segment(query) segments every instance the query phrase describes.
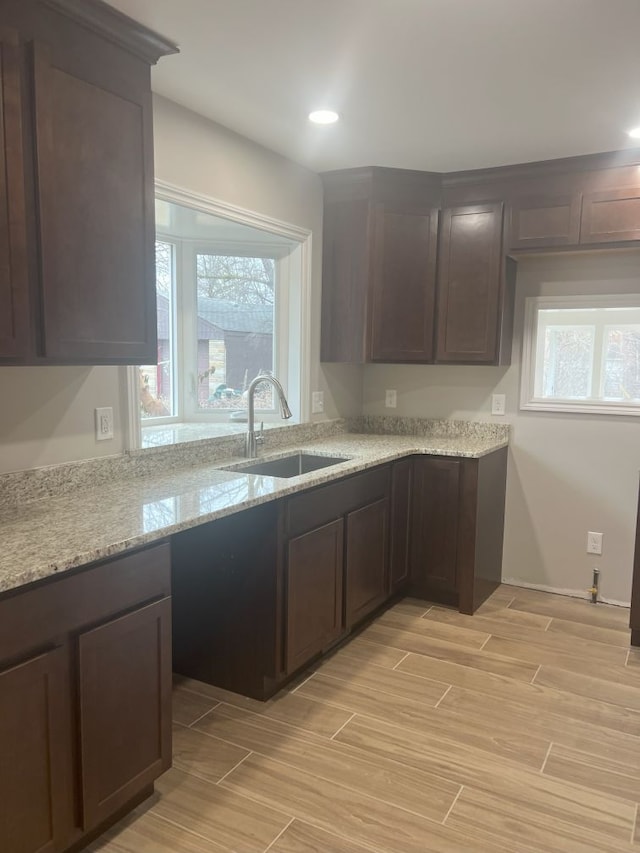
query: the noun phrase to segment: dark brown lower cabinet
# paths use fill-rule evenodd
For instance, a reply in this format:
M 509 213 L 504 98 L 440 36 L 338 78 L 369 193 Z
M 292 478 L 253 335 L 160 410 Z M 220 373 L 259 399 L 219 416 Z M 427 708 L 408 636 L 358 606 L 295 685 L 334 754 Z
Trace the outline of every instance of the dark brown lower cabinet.
M 348 630 L 375 610 L 388 598 L 388 543 L 389 501 L 387 497 L 350 512 L 346 518 L 347 541 L 346 546 L 346 626 Z
M 344 521 L 340 518 L 290 540 L 287 547 L 286 590 L 286 663 L 285 668 L 288 673 L 294 672 L 337 639 L 343 631 L 343 575 Z
M 457 607 L 463 613 L 472 614 L 501 582 L 507 459 L 507 447 L 476 459 L 439 457 L 416 457 L 414 464 L 411 569 L 411 591 L 413 595 Z
M 97 825 L 112 815 L 171 766 L 171 720 L 165 709 L 171 706 L 171 600 L 167 597 L 81 634 L 78 639 L 80 751 L 82 766 L 82 797 L 85 828 Z
M 281 502 L 273 501 L 179 533 L 172 537 L 172 579 L 173 665 L 174 673 L 219 686 L 234 692 L 262 699 L 274 693 L 283 677 L 282 634 L 283 579 L 279 550 L 281 519 Z
M 414 461 L 411 457 L 395 462 L 392 467 L 391 494 L 390 549 L 390 591 L 392 595 L 400 592 L 409 582 L 411 530 L 412 488 L 413 479 Z
M 67 658 L 64 648 L 56 647 L 4 669 L 0 674 L 0 796 L 2 803 L 0 810 L 0 849 L 17 853 L 52 853 L 61 849 L 69 834 L 72 817 L 70 793 L 72 783 L 71 736 L 68 699 L 69 693 Z
M 283 538 L 285 555 L 286 595 L 285 645 L 286 677 L 291 675 L 349 632 L 354 625 L 368 616 L 388 598 L 388 538 L 391 465 L 383 465 L 359 474 L 295 495 L 283 502 Z M 334 619 L 338 597 L 340 601 L 339 621 Z M 340 577 L 339 594 L 336 584 Z
M 413 593 L 419 597 L 435 598 L 443 603 L 454 605 L 458 600 L 457 563 L 461 460 L 457 459 L 423 457 L 414 460 L 413 524 L 411 577 Z
M 507 448 L 477 459 L 423 456 L 402 459 L 176 534 L 172 539 L 173 672 L 262 700 L 269 698 L 290 678 L 337 643 L 395 595 L 405 592 L 458 607 L 470 614 L 500 581 Z
M 171 666 L 169 550 L 164 544 L 90 567 L 0 599 L 0 850 L 15 853 L 59 853 L 84 844 L 152 790 L 153 780 L 171 765 Z

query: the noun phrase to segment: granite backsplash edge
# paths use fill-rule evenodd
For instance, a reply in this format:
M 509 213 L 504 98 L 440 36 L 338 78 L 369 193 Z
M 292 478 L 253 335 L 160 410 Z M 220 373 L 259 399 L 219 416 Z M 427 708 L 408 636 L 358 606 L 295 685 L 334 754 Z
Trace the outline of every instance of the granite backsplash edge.
M 172 445 L 129 451 L 119 455 L 77 461 L 7 473 L 0 475 L 0 509 L 22 505 L 35 501 L 100 487 L 120 479 L 147 477 L 204 465 L 210 465 L 244 455 L 244 434 L 236 435 L 198 440 Z M 273 428 L 265 432 L 265 439 L 261 454 L 346 433 L 412 436 L 431 436 L 505 439 L 509 437 L 510 425 L 487 422 L 383 416 L 360 416 L 349 419 L 339 419 Z

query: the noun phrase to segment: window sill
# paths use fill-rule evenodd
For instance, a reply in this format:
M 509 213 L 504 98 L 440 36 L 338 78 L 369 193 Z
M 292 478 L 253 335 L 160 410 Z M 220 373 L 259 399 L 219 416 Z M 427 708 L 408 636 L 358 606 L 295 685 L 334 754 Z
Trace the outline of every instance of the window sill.
M 523 411 L 554 412 L 561 413 L 627 416 L 640 416 L 640 406 L 631 406 L 623 404 L 605 403 L 594 403 L 562 401 L 554 402 L 546 400 L 533 400 L 521 404 L 519 408 Z
M 141 448 L 146 448 L 166 446 L 213 438 L 245 434 L 247 430 L 247 422 L 219 422 L 215 423 L 179 423 L 154 426 L 143 426 L 141 430 Z M 280 427 L 284 424 L 282 420 L 264 423 L 264 430 Z M 256 426 L 260 430 L 260 421 L 256 420 Z M 284 423 L 293 424 L 290 420 Z

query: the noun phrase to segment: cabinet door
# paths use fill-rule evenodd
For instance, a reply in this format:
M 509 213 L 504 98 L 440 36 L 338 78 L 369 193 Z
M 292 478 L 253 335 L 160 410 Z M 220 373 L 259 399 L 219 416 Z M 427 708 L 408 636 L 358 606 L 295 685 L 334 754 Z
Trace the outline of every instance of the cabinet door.
M 19 49 L 16 35 L 0 27 L 0 358 L 15 360 L 26 354 L 28 342 L 26 224 L 23 151 Z
M 444 211 L 439 250 L 437 346 L 436 357 L 438 362 L 479 363 L 491 363 L 497 360 L 497 344 L 502 286 L 502 203 L 453 208 Z
M 583 202 L 580 237 L 580 244 L 595 244 L 612 242 L 640 240 L 640 187 L 626 189 L 610 190 L 585 194 Z
M 433 343 L 438 215 L 438 210 L 422 213 L 409 213 L 378 203 L 375 207 L 374 251 L 372 269 L 373 282 L 371 327 L 372 331 L 370 357 L 372 361 L 428 362 L 433 360 Z
M 412 534 L 411 581 L 416 593 L 428 597 L 432 596 L 446 603 L 457 604 L 457 550 L 460 480 L 460 461 L 443 458 L 417 458 L 414 463 L 413 511 Z
M 362 363 L 366 360 L 367 348 L 366 308 L 369 288 L 370 248 L 370 205 L 368 199 L 359 198 L 342 200 L 325 204 L 323 224 L 322 322 L 321 327 L 321 361 L 340 362 Z
M 570 195 L 526 197 L 515 200 L 510 207 L 509 248 L 514 249 L 538 248 L 571 245 L 577 245 L 580 237 L 580 221 L 582 196 L 578 193 Z
M 342 606 L 344 523 L 342 518 L 329 523 L 290 540 L 288 544 L 286 598 L 286 671 L 289 675 L 303 665 L 339 637 L 342 632 Z
M 50 361 L 88 364 L 157 362 L 155 295 L 151 100 L 147 65 L 98 38 L 78 49 L 74 30 L 65 42 L 64 24 L 56 20 L 56 48 L 36 43 L 34 51 L 34 116 L 37 164 L 36 171 L 40 254 L 41 326 L 40 354 Z
M 78 642 L 80 753 L 82 782 L 84 830 L 97 825 L 151 784 L 171 764 L 171 629 L 170 598 L 165 598 L 79 635 Z
M 388 580 L 388 542 L 387 537 L 389 509 L 389 500 L 384 498 L 347 514 L 346 541 L 346 623 L 348 629 L 375 610 L 387 598 Z
M 69 805 L 73 785 L 70 768 L 71 752 L 69 696 L 71 692 L 67 674 L 65 650 L 57 648 L 0 672 L 0 800 L 0 849 L 12 853 L 52 853 L 65 847 L 72 821 Z
M 391 501 L 391 534 L 390 557 L 390 594 L 397 592 L 407 582 L 409 575 L 411 498 L 413 462 L 410 458 L 394 463 L 392 470 Z

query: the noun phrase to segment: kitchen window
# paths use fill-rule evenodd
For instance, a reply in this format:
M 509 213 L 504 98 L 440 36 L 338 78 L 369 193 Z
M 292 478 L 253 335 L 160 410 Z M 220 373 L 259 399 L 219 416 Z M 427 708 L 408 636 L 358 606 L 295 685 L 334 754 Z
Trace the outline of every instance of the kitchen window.
M 246 388 L 259 374 L 274 373 L 284 385 L 295 422 L 309 417 L 303 403 L 308 397 L 308 306 L 310 233 L 225 206 L 220 216 L 220 205 L 188 197 L 189 204 L 177 203 L 174 190 L 162 193 L 156 198 L 156 274 L 158 363 L 130 369 L 130 396 L 134 413 L 130 439 L 131 447 L 147 446 L 239 432 L 246 429 Z M 280 421 L 271 386 L 266 384 L 255 391 L 256 421 Z
M 635 415 L 640 414 L 640 295 L 532 297 L 526 299 L 521 394 L 521 408 L 530 410 Z

